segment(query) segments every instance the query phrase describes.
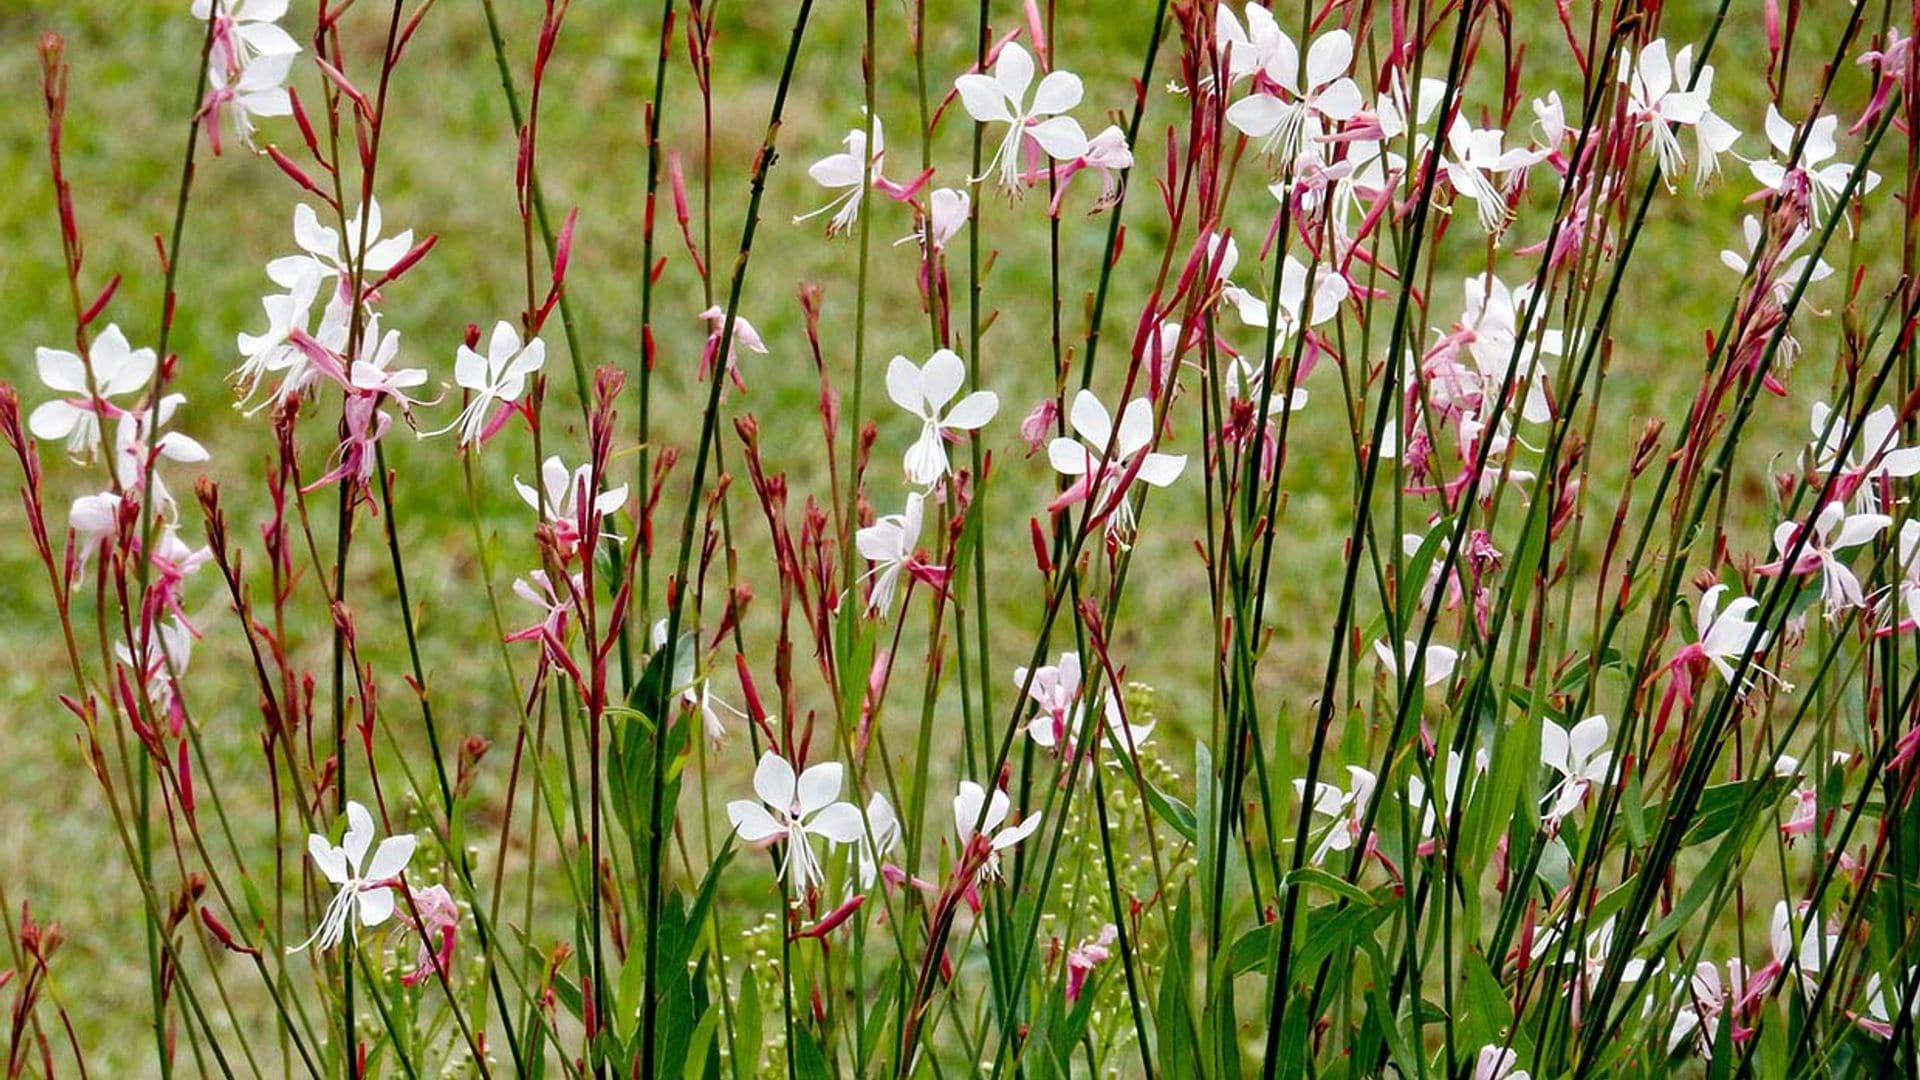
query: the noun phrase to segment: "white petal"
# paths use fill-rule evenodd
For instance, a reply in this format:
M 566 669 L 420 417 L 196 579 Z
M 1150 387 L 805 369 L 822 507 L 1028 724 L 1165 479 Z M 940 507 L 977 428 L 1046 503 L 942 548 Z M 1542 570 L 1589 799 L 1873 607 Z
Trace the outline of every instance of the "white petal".
M 327 842 L 326 838 L 318 834 L 310 834 L 308 848 L 310 856 L 327 880 L 335 884 L 342 884 L 349 880 L 346 856 L 343 851 Z
M 1070 407 L 1069 418 L 1073 430 L 1084 440 L 1099 451 L 1104 451 L 1112 435 L 1111 421 L 1109 415 L 1097 396 L 1087 389 L 1081 389 L 1076 395 Z
M 863 840 L 866 834 L 865 823 L 859 810 L 852 804 L 845 802 L 834 802 L 822 808 L 806 822 L 805 831 L 840 844 L 850 844 Z
M 991 391 L 976 391 L 966 396 L 947 413 L 942 422 L 943 427 L 967 430 L 977 429 L 991 420 L 997 412 L 999 402 L 996 394 Z
M 955 353 L 947 349 L 936 350 L 920 371 L 920 390 L 931 410 L 937 410 L 951 400 L 964 383 L 966 376 L 966 366 Z
M 63 400 L 54 400 L 42 404 L 34 409 L 29 418 L 29 429 L 35 437 L 45 440 L 57 440 L 67 438 L 86 414 Z
M 1095 461 L 1093 454 L 1087 447 L 1074 439 L 1058 437 L 1051 440 L 1048 445 L 1048 460 L 1056 471 L 1069 476 L 1080 476 L 1091 470 Z
M 746 800 L 732 800 L 727 805 L 728 816 L 737 834 L 748 843 L 756 843 L 785 834 L 785 828 L 776 822 L 762 805 Z
M 395 908 L 395 902 L 392 889 L 380 888 L 359 892 L 356 896 L 359 917 L 362 925 L 366 927 L 374 927 L 386 921 L 392 914 Z
M 957 832 L 963 843 L 976 833 L 976 826 L 981 825 L 981 812 L 986 802 L 985 792 L 979 785 L 971 781 L 961 781 L 953 801 L 953 808 Z
M 36 359 L 40 380 L 50 389 L 67 394 L 84 395 L 88 393 L 85 364 L 76 353 L 40 347 L 36 349 Z
M 1136 475 L 1139 480 L 1157 487 L 1167 487 L 1176 481 L 1183 472 L 1187 459 L 1185 455 L 1174 455 L 1159 453 L 1149 453 L 1143 457 Z
M 1070 72 L 1055 70 L 1043 78 L 1035 92 L 1030 114 L 1040 116 L 1050 116 L 1066 112 L 1079 104 L 1083 95 L 1083 86 L 1078 76 Z
M 1066 116 L 1057 116 L 1028 127 L 1025 132 L 1055 160 L 1069 160 L 1080 157 L 1086 153 L 1088 145 L 1087 136 L 1077 120 Z
M 1352 60 L 1352 38 L 1344 29 L 1336 29 L 1315 40 L 1309 48 L 1306 65 L 1308 87 L 1322 87 L 1345 74 Z
M 349 863 L 357 873 L 364 864 L 366 854 L 371 845 L 375 827 L 369 811 L 357 801 L 349 801 L 346 806 L 346 816 L 349 823 L 341 845 Z
M 824 762 L 807 768 L 798 778 L 796 789 L 799 812 L 802 817 L 808 816 L 837 800 L 843 785 L 843 766 L 838 762 Z
M 1015 103 L 1024 102 L 1027 90 L 1031 84 L 1035 68 L 1030 54 L 1018 44 L 1010 42 L 1002 48 L 994 69 L 994 77 L 1005 97 Z
M 787 812 L 795 804 L 797 780 L 790 764 L 778 754 L 770 750 L 763 754 L 756 768 L 753 784 L 755 792 L 767 805 Z
M 1128 402 L 1122 412 L 1115 447 L 1115 454 L 1121 458 L 1127 458 L 1150 445 L 1153 439 L 1154 423 L 1152 405 L 1142 396 Z
M 958 77 L 954 84 L 962 99 L 963 106 L 971 117 L 978 122 L 1010 122 L 1015 119 L 1000 85 L 992 76 L 977 74 L 966 74 Z
M 381 881 L 397 876 L 410 860 L 417 846 L 417 838 L 410 833 L 388 837 L 378 847 L 362 876 L 369 881 Z

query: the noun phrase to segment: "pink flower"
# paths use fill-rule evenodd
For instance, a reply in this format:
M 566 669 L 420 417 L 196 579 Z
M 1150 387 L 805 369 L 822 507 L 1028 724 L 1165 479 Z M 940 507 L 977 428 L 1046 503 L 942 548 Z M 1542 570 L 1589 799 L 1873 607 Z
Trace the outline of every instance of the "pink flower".
M 402 977 L 402 984 L 412 987 L 419 984 L 435 974 L 448 975 L 460 920 L 458 907 L 444 886 L 434 885 L 411 892 L 411 912 L 403 913 L 403 917 L 419 936 L 414 970 Z M 411 916 L 417 911 L 417 920 Z
M 769 350 L 756 328 L 743 316 L 736 315 L 733 320 L 733 342 L 727 353 L 727 373 L 743 392 L 746 388 L 738 367 L 738 356 L 741 349 L 765 355 Z M 702 354 L 698 377 L 702 382 L 706 379 L 720 350 L 720 340 L 727 321 L 727 312 L 717 304 L 700 313 L 698 317 L 708 322 L 710 327 L 709 337 Z
M 1067 978 L 1065 997 L 1068 1002 L 1078 1001 L 1087 978 L 1098 965 L 1110 958 L 1111 952 L 1110 946 L 1117 940 L 1118 932 L 1114 924 L 1108 922 L 1096 936 L 1086 939 L 1069 951 L 1066 958 Z

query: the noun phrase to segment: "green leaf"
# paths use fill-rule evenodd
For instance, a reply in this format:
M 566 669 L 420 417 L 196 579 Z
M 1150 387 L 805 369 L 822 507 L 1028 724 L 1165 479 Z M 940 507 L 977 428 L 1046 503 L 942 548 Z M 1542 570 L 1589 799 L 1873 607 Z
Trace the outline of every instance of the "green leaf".
M 1256 970 L 1264 971 L 1268 967 L 1272 952 L 1276 947 L 1277 925 L 1269 923 L 1245 932 L 1229 946 L 1226 956 L 1226 972 L 1229 979 Z
M 1291 886 L 1318 888 L 1356 904 L 1369 907 L 1376 903 L 1375 898 L 1364 890 L 1340 877 L 1318 867 L 1304 866 L 1287 874 L 1285 880 Z
M 1173 921 L 1172 940 L 1167 943 L 1157 1008 L 1158 1063 L 1163 1074 L 1170 1077 L 1197 1076 L 1199 1056 L 1194 1034 L 1194 1022 L 1190 999 L 1192 987 L 1191 953 L 1188 946 L 1191 936 L 1191 891 L 1183 887 Z
M 821 1045 L 808 1027 L 796 1025 L 793 1029 L 795 1042 L 793 1055 L 795 1074 L 803 1080 L 833 1080 Z
M 682 1074 L 684 1080 L 703 1080 L 708 1075 L 715 1032 L 720 1016 L 720 1006 L 716 1003 L 707 1008 L 688 1041 Z
M 735 1017 L 732 1056 L 734 1062 L 742 1066 L 743 1075 L 756 1075 L 762 1050 L 762 1027 L 763 1021 L 757 981 L 752 968 L 748 967 L 742 973 Z
M 1471 1048 L 1501 1041 L 1514 1020 L 1513 1010 L 1505 992 L 1493 975 L 1485 959 L 1477 951 L 1468 951 L 1462 959 L 1465 977 L 1464 1001 L 1460 1019 L 1464 1035 L 1463 1044 Z

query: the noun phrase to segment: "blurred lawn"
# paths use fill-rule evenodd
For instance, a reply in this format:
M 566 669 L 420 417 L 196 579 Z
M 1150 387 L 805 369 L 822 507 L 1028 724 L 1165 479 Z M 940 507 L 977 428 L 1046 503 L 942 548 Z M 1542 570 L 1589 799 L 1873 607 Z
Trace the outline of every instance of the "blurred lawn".
M 71 338 L 46 162 L 35 43 L 43 28 L 64 34 L 72 72 L 66 157 L 88 246 L 88 284 L 127 275 L 110 314 L 139 346 L 155 339 L 160 283 L 151 236 L 169 227 L 201 30 L 179 3 L 15 1 L 0 7 L 0 191 L 0 323 L 10 332 L 3 370 L 35 402 L 32 347 Z M 0 543 L 0 715 L 16 746 L 0 787 L 0 879 L 9 903 L 64 922 L 69 936 L 56 984 L 103 1076 L 147 1066 L 145 965 L 136 895 L 54 692 L 67 689 L 41 573 L 24 542 Z M 395 79 L 377 189 L 388 226 L 441 236 L 428 262 L 387 293 L 384 324 L 401 330 L 407 362 L 446 380 L 465 325 L 514 318 L 522 292 L 512 177 L 514 138 L 477 1 L 441 0 Z M 843 391 L 851 375 L 854 246 L 788 220 L 825 201 L 803 171 L 860 121 L 860 5 L 816 4 L 743 305 L 773 347 L 745 364 L 752 391 L 735 405 L 759 417 L 770 467 L 793 472 L 794 504 L 825 487 L 813 379 L 794 295 L 803 281 L 825 284 L 827 349 Z M 554 68 L 541 129 L 541 176 L 554 214 L 581 208 L 570 289 L 587 365 L 632 366 L 637 356 L 643 117 L 654 65 L 655 5 L 576 0 Z M 191 405 L 180 423 L 211 446 L 237 538 L 252 543 L 268 429 L 227 409 L 235 332 L 259 329 L 266 260 L 289 251 L 294 189 L 269 163 L 234 151 L 200 161 L 183 260 L 175 340 Z M 1695 386 L 1704 329 L 1718 326 L 1733 285 L 1716 252 L 1738 240 L 1740 201 L 1753 185 L 1733 160 L 1711 194 L 1662 199 L 1628 283 L 1595 451 L 1594 506 L 1609 507 L 1630 437 L 1650 415 L 1678 424 Z M 436 702 L 454 740 L 479 733 L 497 741 L 484 785 L 503 786 L 515 710 L 490 636 L 459 470 L 449 439 L 388 444 Z M 1013 207 L 994 197 L 987 213 L 999 259 L 986 291 L 999 317 L 983 346 L 983 369 L 1003 408 L 986 435 L 1001 474 L 988 511 L 995 530 L 1022 554 L 995 568 L 996 670 L 1024 663 L 1035 625 L 1022 534 L 1052 476 L 1013 436 L 1020 415 L 1050 387 L 1044 204 L 1037 195 Z M 1177 439 L 1195 459 L 1181 487 L 1151 505 L 1115 644 L 1130 676 L 1159 687 L 1163 754 L 1179 768 L 1207 722 L 1212 667 L 1202 571 L 1190 541 L 1202 532 L 1197 419 L 1185 420 Z M 1272 701 L 1298 711 L 1313 693 L 1345 530 L 1349 482 L 1334 374 L 1323 368 L 1298 436 L 1273 597 Z M 714 246 L 723 269 L 738 235 L 747 166 L 761 135 L 791 16 L 791 4 L 722 4 L 714 108 Z M 253 821 L 257 714 L 229 616 L 210 572 L 190 594 L 205 638 L 194 657 L 190 696 L 237 820 L 254 874 L 271 873 L 271 821 Z M 878 375 L 896 351 L 923 360 L 928 347 L 910 247 L 887 247 L 911 227 L 903 207 L 870 202 L 874 246 L 866 402 L 881 424 L 873 477 L 881 501 L 913 424 L 886 403 Z M 1055 32 L 1058 59 L 1087 80 L 1084 124 L 1127 101 L 1151 7 L 1138 3 L 1064 5 Z M 688 390 L 704 336 L 699 287 L 666 213 L 659 247 L 670 259 L 658 301 L 660 437 L 685 445 L 696 435 Z M 1129 202 L 1129 238 L 1110 307 L 1101 380 L 1109 398 L 1164 235 L 1154 191 L 1143 185 Z M 481 456 L 485 522 L 504 583 L 531 565 L 533 545 L 507 477 L 534 471 L 529 442 L 515 431 Z M 896 177 L 918 166 L 913 77 L 900 4 L 881 4 L 881 107 Z M 1764 51 L 1755 26 L 1728 27 L 1717 52 L 1716 107 L 1746 132 L 1739 150 L 1760 154 Z M 1064 235 L 1065 327 L 1077 340 L 1106 227 L 1069 209 Z M 371 654 L 398 640 L 383 552 L 363 544 L 349 589 Z M 973 5 L 942 1 L 929 16 L 929 81 L 938 94 L 972 57 Z M 1531 92 L 1570 85 L 1549 4 L 1521 4 Z M 692 185 L 701 173 L 698 101 L 682 60 L 672 71 L 664 141 L 681 150 Z M 556 321 L 548 334 L 554 390 L 546 446 L 578 458 L 572 381 Z M 1434 303 L 1436 324 L 1459 313 L 1457 274 L 1479 256 L 1477 232 L 1464 220 L 1449 233 Z M 739 484 L 733 517 L 746 539 L 743 574 L 773 606 L 760 512 Z M 1769 400 L 1751 463 L 1799 442 L 1805 406 Z M 968 130 L 950 116 L 939 130 L 936 184 L 964 181 Z M 1156 170 L 1180 102 L 1157 90 L 1141 153 Z M 499 0 L 523 83 L 537 4 Z M 48 446 L 50 502 L 58 506 L 93 482 Z M 1270 199 L 1243 181 L 1235 227 L 1245 237 L 1262 233 Z M 381 20 L 358 10 L 346 25 L 352 55 L 377 53 Z M 1820 13 L 1802 41 L 1808 57 L 1830 51 L 1842 13 Z M 324 670 L 328 627 L 317 619 L 292 644 L 316 670 Z M 1674 42 L 1698 39 L 1707 13 L 1670 8 L 1665 33 Z M 403 743 L 412 740 L 403 684 L 390 679 L 387 705 Z M 1833 349 L 1809 328 L 1805 379 L 1821 377 Z M 1540 239 L 1538 212 L 1522 218 L 1508 247 Z M 0 504 L 0 531 L 18 536 L 19 510 L 10 496 Z M 266 121 L 262 141 L 298 142 L 291 123 Z M 311 69 L 296 80 L 307 101 L 319 100 Z M 299 2 L 286 24 L 297 29 L 312 13 Z M 943 723 L 958 728 L 957 702 L 943 702 Z M 1741 480 L 1763 508 L 1759 473 Z M 1484 71 L 1473 104 L 1494 100 Z M 1015 26 L 1019 5 L 1001 2 L 999 17 Z

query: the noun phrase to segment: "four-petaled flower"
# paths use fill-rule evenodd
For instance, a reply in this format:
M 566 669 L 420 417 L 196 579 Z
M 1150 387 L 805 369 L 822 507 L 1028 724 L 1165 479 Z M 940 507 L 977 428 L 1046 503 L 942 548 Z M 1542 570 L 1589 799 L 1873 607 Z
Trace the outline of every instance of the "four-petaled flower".
M 1148 450 L 1154 440 L 1153 407 L 1145 397 L 1133 399 L 1123 408 L 1117 432 L 1105 407 L 1091 391 L 1083 389 L 1076 394 L 1069 413 L 1070 423 L 1079 440 L 1058 436 L 1048 443 L 1048 458 L 1055 470 L 1075 480 L 1052 504 L 1053 511 L 1090 498 L 1096 519 L 1110 516 L 1108 530 L 1122 540 L 1132 535 L 1134 520 L 1125 490 L 1134 479 L 1159 487 L 1169 486 L 1181 475 L 1187 457 Z
M 541 369 L 545 361 L 545 343 L 537 336 L 523 346 L 519 334 L 510 323 L 501 321 L 496 324 L 484 356 L 463 344 L 456 353 L 455 382 L 474 394 L 453 423 L 433 435 L 458 428 L 458 445 L 466 447 L 480 444 L 503 423 L 509 408 L 524 392 L 528 377 Z M 489 412 L 497 401 L 502 407 L 490 423 Z
M 558 552 L 562 558 L 571 558 L 584 539 L 583 528 L 591 520 L 584 512 L 590 501 L 592 518 L 604 520 L 619 511 L 625 503 L 628 491 L 624 483 L 592 495 L 592 469 L 586 463 L 569 472 L 559 455 L 551 455 L 542 464 L 540 491 L 525 483 L 516 474 L 513 482 L 522 501 L 541 515 L 553 531 Z M 601 532 L 601 537 L 609 537 L 610 533 Z
M 1550 828 L 1556 828 L 1566 815 L 1579 808 L 1590 788 L 1608 783 L 1613 760 L 1612 752 L 1606 749 L 1610 727 L 1604 715 L 1593 715 L 1575 724 L 1570 732 L 1551 719 L 1544 719 L 1541 735 L 1541 762 L 1559 774 L 1561 779 L 1544 797 L 1544 819 Z
M 1232 104 L 1225 112 L 1226 121 L 1250 138 L 1262 140 L 1262 150 L 1288 160 L 1323 137 L 1327 121 L 1338 124 L 1356 116 L 1365 104 L 1357 84 L 1346 74 L 1353 60 L 1352 36 L 1343 29 L 1332 30 L 1314 41 L 1308 48 L 1303 81 L 1296 46 L 1284 32 L 1262 30 L 1263 44 L 1252 51 L 1265 54 L 1259 71 L 1284 94 L 1256 93 Z
M 345 223 L 346 243 L 363 254 L 351 258 L 337 231 L 320 223 L 317 214 L 305 203 L 295 206 L 293 228 L 295 241 L 305 254 L 276 258 L 267 265 L 268 277 L 283 288 L 293 288 L 303 275 L 312 272 L 324 279 L 337 278 L 340 292 L 346 294 L 349 274 L 357 268 L 364 286 L 377 280 L 404 258 L 412 247 L 412 230 L 406 230 L 390 238 L 381 239 L 382 217 L 378 200 L 369 198 L 364 207 Z
M 1672 180 L 1685 168 L 1686 161 L 1675 131 L 1679 127 L 1694 127 L 1701 150 L 1695 180 L 1703 184 L 1715 171 L 1718 154 L 1730 149 L 1739 132 L 1709 109 L 1713 72 L 1711 65 L 1701 67 L 1696 79 L 1692 69 L 1690 44 L 1669 57 L 1666 41 L 1658 38 L 1642 48 L 1637 58 L 1622 54 L 1619 81 L 1628 87 L 1630 118 L 1647 125 L 1655 155 L 1671 191 Z
M 945 447 L 946 432 L 976 430 L 991 420 L 998 410 L 998 395 L 988 390 L 973 391 L 948 408 L 966 379 L 966 364 L 951 350 L 939 349 L 922 365 L 916 365 L 903 356 L 894 356 L 886 373 L 886 385 L 891 401 L 921 421 L 921 433 L 904 454 L 903 463 L 908 482 L 924 486 L 935 484 L 950 471 L 950 463 Z
M 1795 158 L 1794 145 L 1800 129 L 1782 116 L 1777 107 L 1769 102 L 1764 128 L 1773 149 L 1786 163 L 1765 158 L 1748 163 L 1755 180 L 1799 210 L 1809 223 L 1819 223 L 1846 192 L 1856 167 L 1851 163 L 1833 160 L 1837 154 L 1836 132 L 1839 118 L 1830 114 L 1813 119 Z M 1868 169 L 1857 186 L 1856 195 L 1872 191 L 1879 184 L 1880 174 Z
M 74 352 L 41 347 L 35 351 L 40 380 L 51 390 L 71 396 L 48 401 L 35 408 L 29 418 L 29 429 L 38 439 L 66 439 L 69 456 L 90 461 L 100 448 L 100 418 L 119 414 L 109 399 L 145 388 L 153 374 L 157 356 L 152 348 L 133 349 L 118 325 L 110 325 L 92 341 L 86 360 Z
M 1083 95 L 1082 81 L 1071 72 L 1054 70 L 1043 77 L 1028 104 L 1027 95 L 1036 69 L 1031 55 L 1017 43 L 1002 46 L 992 74 L 970 73 L 959 76 L 954 83 L 968 114 L 979 123 L 1004 123 L 1009 126 L 980 180 L 998 170 L 1003 189 L 1016 190 L 1020 177 L 1020 160 L 1028 138 L 1051 158 L 1066 162 L 1084 155 L 1088 141 L 1082 126 L 1070 116 L 1061 115 L 1078 105 Z
M 827 232 L 830 237 L 845 230 L 857 221 L 868 185 L 879 186 L 884 182 L 883 171 L 885 148 L 884 129 L 878 116 L 872 118 L 872 145 L 868 151 L 868 132 L 860 127 L 850 130 L 844 139 L 845 151 L 822 158 L 809 167 L 808 174 L 815 182 L 836 193 L 825 206 L 793 218 L 795 225 L 832 210 Z
M 307 940 L 289 950 L 295 953 L 316 944 L 323 950 L 341 943 L 356 915 L 360 926 L 371 928 L 387 920 L 396 908 L 392 889 L 415 851 L 417 838 L 410 834 L 391 836 L 381 842 L 368 860 L 375 825 L 368 810 L 355 800 L 346 805 L 347 829 L 338 847 L 319 834 L 309 835 L 308 853 L 327 880 L 340 888 L 325 909 L 320 925 Z
M 301 52 L 294 38 L 276 23 L 287 11 L 288 0 L 194 0 L 191 7 L 192 17 L 202 21 L 214 19 L 210 63 L 231 70 L 239 70 L 258 55 L 292 56 Z
M 1841 502 L 1826 503 L 1814 518 L 1804 541 L 1800 536 L 1803 525 L 1796 521 L 1781 522 L 1774 531 L 1774 544 L 1778 557 L 1775 561 L 1756 567 L 1755 572 L 1764 575 L 1821 573 L 1826 615 L 1831 619 L 1848 607 L 1865 606 L 1864 590 L 1856 575 L 1838 556 L 1840 551 L 1867 543 L 1893 522 L 1887 515 L 1869 513 L 1849 514 Z M 1797 544 L 1799 553 L 1790 566 L 1784 560 Z
M 792 765 L 771 749 L 763 754 L 755 771 L 753 785 L 760 802 L 734 799 L 727 804 L 727 814 L 737 834 L 747 843 L 760 845 L 785 842 L 781 870 L 793 892 L 803 893 L 823 883 L 824 875 L 808 839 L 816 835 L 837 844 L 853 844 L 865 834 L 865 824 L 859 808 L 840 800 L 843 769 L 839 762 L 825 762 L 808 768 L 796 777 Z
M 994 788 L 990 800 L 985 789 L 971 781 L 961 781 L 953 803 L 956 830 L 962 851 L 970 851 L 979 861 L 976 880 L 994 880 L 1000 877 L 1000 853 L 1024 840 L 1037 830 L 1042 820 L 1038 813 L 1026 816 L 1018 824 L 1001 828 L 1010 813 L 1011 801 L 1005 790 Z
M 918 572 L 916 548 L 923 521 L 924 499 L 919 492 L 909 492 L 903 513 L 880 516 L 873 525 L 860 528 L 855 535 L 856 547 L 861 556 L 874 564 L 868 575 L 873 578 L 867 610 L 871 616 L 889 611 L 902 572 Z
M 1311 808 L 1315 814 L 1335 819 L 1310 858 L 1312 864 L 1319 865 L 1329 852 L 1350 850 L 1360 839 L 1365 819 L 1377 782 L 1376 774 L 1357 766 L 1347 766 L 1351 787 L 1349 791 L 1329 782 L 1317 782 Z M 1297 797 L 1305 798 L 1306 780 L 1295 778 L 1293 785 Z M 1370 836 L 1366 847 L 1372 847 Z

